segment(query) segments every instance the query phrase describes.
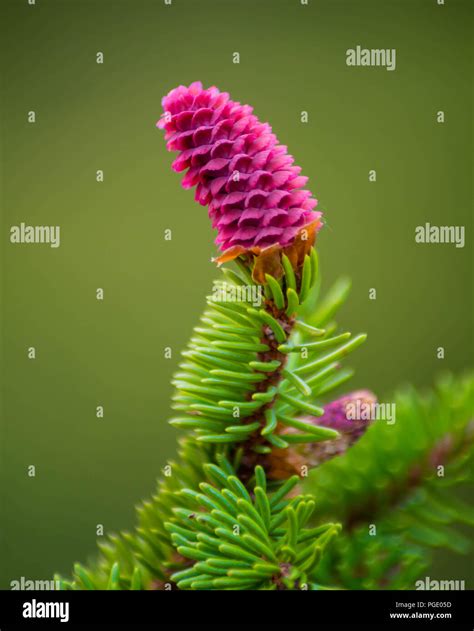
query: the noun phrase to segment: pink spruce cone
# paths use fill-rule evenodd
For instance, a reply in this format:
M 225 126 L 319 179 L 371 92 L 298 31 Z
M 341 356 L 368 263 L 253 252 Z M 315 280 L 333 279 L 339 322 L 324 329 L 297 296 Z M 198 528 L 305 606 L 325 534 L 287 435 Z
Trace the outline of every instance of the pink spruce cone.
M 171 167 L 177 172 L 187 170 L 182 182 L 184 188 L 196 187 L 195 199 L 202 205 L 208 205 L 212 225 L 219 232 L 215 241 L 223 253 L 218 262 L 229 260 L 249 251 L 257 255 L 269 249 L 291 249 L 306 228 L 304 239 L 313 243 L 315 234 L 321 225 L 321 213 L 313 211 L 317 203 L 308 190 L 303 189 L 308 178 L 300 175 L 301 168 L 293 165 L 293 157 L 287 154 L 287 148 L 279 144 L 269 125 L 261 122 L 252 113 L 252 107 L 230 100 L 228 93 L 221 93 L 215 86 L 203 90 L 201 82 L 194 82 L 188 87 L 180 86 L 172 90 L 162 101 L 164 112 L 157 126 L 166 130 L 167 150 L 180 152 Z
M 311 469 L 336 456 L 344 454 L 349 448 L 361 438 L 372 422 L 372 418 L 365 418 L 365 414 L 358 415 L 358 411 L 367 411 L 377 402 L 376 396 L 368 390 L 360 390 L 345 395 L 325 406 L 324 413 L 321 417 L 306 417 L 301 419 L 308 423 L 337 430 L 341 435 L 337 438 L 320 442 L 296 444 L 284 449 L 275 449 L 268 455 L 265 463 L 268 476 L 272 479 L 285 479 L 294 474 L 301 475 L 302 465 Z M 294 428 L 285 428 L 281 432 L 281 436 L 298 433 Z

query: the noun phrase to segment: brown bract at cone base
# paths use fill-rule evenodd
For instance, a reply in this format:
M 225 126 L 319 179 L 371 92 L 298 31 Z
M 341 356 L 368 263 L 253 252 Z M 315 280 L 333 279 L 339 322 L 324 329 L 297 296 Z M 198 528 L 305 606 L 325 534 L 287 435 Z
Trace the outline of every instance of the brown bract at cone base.
M 275 244 L 266 248 L 254 247 L 247 250 L 241 246 L 231 248 L 218 257 L 213 260 L 219 265 L 233 260 L 240 256 L 244 258 L 248 263 L 249 267 L 253 268 L 252 277 L 255 282 L 262 284 L 266 283 L 265 274 L 268 274 L 279 280 L 283 274 L 283 268 L 281 262 L 281 258 L 284 253 L 287 256 L 295 272 L 299 273 L 303 264 L 305 256 L 311 251 L 316 239 L 316 235 L 323 223 L 317 218 L 315 221 L 301 229 L 291 244 L 285 247 Z

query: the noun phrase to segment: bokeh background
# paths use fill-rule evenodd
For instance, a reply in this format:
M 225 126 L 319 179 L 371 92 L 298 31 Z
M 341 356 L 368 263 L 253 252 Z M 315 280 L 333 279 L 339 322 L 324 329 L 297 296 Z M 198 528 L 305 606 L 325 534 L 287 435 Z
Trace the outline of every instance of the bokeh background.
M 472 2 L 457 0 L 369 0 L 254 0 L 171 0 L 94 0 L 9 0 L 2 4 L 2 118 L 3 388 L 1 496 L 2 515 L 1 588 L 17 577 L 46 579 L 56 570 L 67 575 L 72 563 L 94 555 L 97 523 L 107 531 L 133 527 L 135 503 L 154 492 L 156 476 L 175 449 L 175 430 L 165 423 L 170 414 L 170 379 L 215 278 L 213 238 L 205 209 L 194 203 L 192 192 L 182 190 L 155 122 L 161 114 L 161 97 L 176 85 L 197 80 L 230 92 L 234 99 L 252 104 L 258 117 L 271 123 L 282 144 L 288 144 L 325 213 L 326 225 L 318 239 L 324 287 L 347 273 L 353 278 L 353 292 L 339 319 L 348 330 L 369 332 L 369 342 L 350 359 L 357 372 L 353 385 L 373 388 L 385 401 L 402 382 L 428 388 L 442 371 L 463 372 L 472 358 L 472 91 Z M 61 247 L 9 244 L 10 227 L 23 222 L 34 225 L 61 225 Z M 423 223 L 466 226 L 466 246 L 415 244 L 414 228 Z M 357 47 L 397 49 L 396 70 L 346 67 L 346 49 Z M 431 577 L 470 579 L 469 559 L 438 555 Z M 104 419 L 96 418 L 96 405 L 104 405 Z M 445 360 L 436 359 L 437 347 L 445 347 Z M 36 112 L 36 124 L 27 123 L 27 112 Z M 27 477 L 27 466 L 36 466 L 36 478 Z M 30 346 L 36 347 L 36 360 L 26 358 Z M 444 125 L 435 120 L 439 110 L 446 112 Z M 370 169 L 377 170 L 377 182 L 368 182 Z M 103 302 L 95 299 L 98 287 L 105 289 Z M 104 183 L 95 181 L 98 169 L 104 170 Z M 164 229 L 172 229 L 172 241 L 164 241 Z M 104 53 L 104 64 L 96 64 L 96 52 Z M 369 300 L 369 288 L 377 289 L 377 300 Z M 172 359 L 164 358 L 164 347 L 173 349 Z M 233 52 L 240 52 L 240 65 L 232 62 Z M 299 119 L 303 110 L 310 115 L 306 124 Z

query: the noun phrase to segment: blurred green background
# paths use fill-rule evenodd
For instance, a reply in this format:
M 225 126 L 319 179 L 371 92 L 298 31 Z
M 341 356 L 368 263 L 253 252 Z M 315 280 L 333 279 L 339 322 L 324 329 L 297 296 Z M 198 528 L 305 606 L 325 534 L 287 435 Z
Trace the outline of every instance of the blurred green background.
M 435 0 L 309 0 L 307 7 L 298 0 L 173 0 L 170 7 L 161 0 L 67 0 L 9 0 L 2 6 L 2 84 L 3 327 L 2 520 L 1 587 L 21 576 L 43 579 L 95 554 L 96 524 L 103 524 L 106 531 L 133 527 L 135 503 L 152 493 L 161 468 L 175 450 L 176 431 L 165 424 L 170 414 L 170 377 L 204 305 L 216 272 L 210 261 L 215 249 L 207 215 L 170 169 L 172 159 L 155 124 L 161 113 L 161 97 L 176 85 L 198 80 L 229 92 L 235 100 L 252 104 L 302 166 L 327 220 L 318 242 L 325 288 L 342 273 L 353 278 L 353 292 L 339 319 L 348 330 L 369 332 L 369 341 L 349 362 L 358 370 L 351 387 L 368 386 L 388 401 L 393 388 L 405 382 L 428 387 L 442 370 L 461 372 L 472 358 L 471 176 L 472 172 L 472 3 L 450 0 L 440 7 Z M 34 225 L 61 225 L 61 247 L 9 244 L 10 227 L 23 222 Z M 415 226 L 425 224 L 466 226 L 466 246 L 414 244 Z M 346 49 L 357 47 L 397 49 L 397 69 L 346 67 Z M 439 556 L 431 577 L 469 579 L 469 559 Z M 435 358 L 438 346 L 445 347 L 445 360 Z M 97 405 L 104 405 L 104 419 L 95 418 Z M 27 112 L 36 111 L 36 124 L 27 123 Z M 445 124 L 436 123 L 437 111 L 445 111 Z M 27 477 L 27 466 L 36 466 L 36 478 Z M 104 301 L 95 300 L 98 287 L 105 289 Z M 36 360 L 26 358 L 30 346 L 36 347 Z M 377 170 L 377 182 L 368 182 L 370 169 Z M 95 181 L 98 169 L 105 171 L 103 184 Z M 96 52 L 104 52 L 104 64 L 96 64 Z M 172 242 L 163 240 L 166 228 L 172 229 Z M 164 347 L 172 347 L 172 359 L 164 359 Z M 240 52 L 240 64 L 231 63 L 233 52 Z M 369 300 L 369 288 L 377 289 L 377 300 Z M 309 112 L 309 122 L 300 122 L 301 111 Z

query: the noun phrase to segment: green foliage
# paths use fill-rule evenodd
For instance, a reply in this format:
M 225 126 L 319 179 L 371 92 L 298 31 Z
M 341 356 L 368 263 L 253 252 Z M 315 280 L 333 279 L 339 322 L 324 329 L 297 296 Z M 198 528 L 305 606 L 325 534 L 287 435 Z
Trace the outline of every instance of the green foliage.
M 253 454 L 255 458 L 270 453 L 273 448 L 286 448 L 297 442 L 316 442 L 337 437 L 337 431 L 304 422 L 298 417 L 302 412 L 321 416 L 324 395 L 348 378 L 351 373 L 340 369 L 338 360 L 360 344 L 366 336 L 334 335 L 338 328 L 332 321 L 327 329 L 317 328 L 318 323 L 332 316 L 342 301 L 341 296 L 347 292 L 347 285 L 339 286 L 320 306 L 321 316 L 304 321 L 299 317 L 308 306 L 313 312 L 318 283 L 316 252 L 312 250 L 311 255 L 306 257 L 301 276 L 296 275 L 287 258 L 283 257 L 284 275 L 278 280 L 268 275 L 264 303 L 257 307 L 252 300 L 258 288 L 245 264 L 238 262 L 235 270 L 223 270 L 226 285 L 219 288 L 233 292 L 238 299 L 224 302 L 208 299 L 208 307 L 195 331 L 174 379 L 173 406 L 180 414 L 169 421 L 175 426 L 188 432 L 188 437 L 182 441 L 178 462 L 171 463 L 171 474 L 160 481 L 156 495 L 137 508 L 138 524 L 135 531 L 109 535 L 99 542 L 100 556 L 86 568 L 76 563 L 71 582 L 57 578 L 64 589 L 131 589 L 176 587 L 172 577 L 187 567 L 187 561 L 177 551 L 165 523 L 174 523 L 177 509 L 186 509 L 186 498 L 181 491 L 199 492 L 199 483 L 206 479 L 205 464 L 217 464 L 226 455 L 240 478 L 243 458 Z M 303 378 L 298 374 L 299 358 L 306 339 L 308 346 L 308 356 L 318 365 Z M 277 433 L 277 424 L 300 430 L 284 439 Z M 293 569 L 285 581 L 301 580 L 302 573 Z M 272 546 L 278 546 L 278 534 L 272 533 Z M 324 344 L 318 346 L 309 346 L 316 339 Z M 301 552 L 299 541 L 297 553 Z
M 240 265 L 235 271 L 224 270 L 226 280 L 215 284 L 217 294 L 208 298 L 208 307 L 196 328 L 173 381 L 177 391 L 173 397 L 173 407 L 181 413 L 169 422 L 176 427 L 192 431 L 197 441 L 210 444 L 231 445 L 253 441 L 250 450 L 261 453 L 272 447 L 284 447 L 288 444 L 276 433 L 277 423 L 294 427 L 301 412 L 321 417 L 323 410 L 316 400 L 350 377 L 352 372 L 340 370 L 339 360 L 365 341 L 365 334 L 352 338 L 350 333 L 335 335 L 336 326 L 332 324 L 328 330 L 313 327 L 294 318 L 305 308 L 305 299 L 317 283 L 317 255 L 313 249 L 311 256 L 306 256 L 299 287 L 289 260 L 284 256 L 284 274 L 280 281 L 266 273 L 268 299 L 258 307 L 252 301 L 260 287 L 253 281 L 245 268 Z M 336 433 L 298 421 L 302 434 L 312 433 L 315 441 L 336 437 Z M 325 304 L 322 313 L 334 312 L 334 305 Z M 335 293 L 331 300 L 339 304 L 341 294 Z M 291 441 L 298 441 L 298 435 L 294 434 Z M 232 300 L 223 300 L 228 295 Z
M 426 567 L 428 547 L 443 546 L 462 553 L 468 541 L 450 526 L 456 522 L 473 523 L 473 510 L 453 500 L 450 487 L 471 478 L 472 460 L 470 456 L 473 379 L 443 381 L 436 393 L 423 398 L 410 389 L 396 397 L 397 420 L 393 426 L 377 420 L 354 447 L 311 471 L 308 479 L 269 480 L 261 466 L 276 449 L 289 454 L 302 443 L 315 443 L 340 438 L 336 430 L 307 421 L 323 414 L 328 394 L 352 377 L 352 370 L 341 368 L 340 361 L 363 342 L 366 336 L 340 332 L 333 318 L 347 296 L 351 283 L 342 279 L 320 300 L 317 256 L 314 250 L 295 271 L 288 258 L 282 256 L 282 278 L 267 275 L 264 287 L 254 283 L 248 262 L 237 261 L 235 269 L 223 269 L 225 280 L 215 285 L 221 292 L 233 294 L 230 302 L 210 299 L 174 377 L 173 407 L 178 411 L 171 424 L 184 431 L 177 460 L 168 464 L 155 495 L 137 508 L 138 523 L 135 531 L 106 536 L 99 542 L 100 556 L 86 567 L 76 563 L 72 579 L 60 581 L 63 589 L 319 589 L 324 585 L 346 588 L 408 588 Z M 255 297 L 263 288 L 264 302 L 256 304 Z M 440 465 L 444 466 L 445 477 L 438 476 Z M 372 536 L 369 526 L 376 526 L 376 536 Z
M 189 508 L 174 508 L 174 519 L 165 525 L 179 554 L 196 562 L 190 567 L 175 573 L 171 577 L 180 589 L 310 589 L 312 577 L 327 545 L 339 530 L 339 525 L 330 523 L 314 528 L 304 528 L 313 513 L 315 504 L 311 496 L 298 496 L 290 501 L 284 497 L 298 483 L 299 479 L 296 475 L 273 493 L 267 493 L 267 483 L 263 469 L 257 465 L 255 472 L 255 486 L 251 494 L 235 474 L 226 460 L 221 460 L 222 468 L 212 464 L 204 465 L 210 483 L 204 482 L 199 485 L 201 493 L 190 489 L 183 489 L 180 494 L 189 500 Z
M 474 396 L 474 376 L 467 376 L 461 379 L 444 378 L 433 392 L 420 396 L 411 387 L 400 391 L 395 398 L 396 422 L 390 425 L 383 421 L 376 421 L 359 442 L 341 458 L 336 458 L 313 470 L 303 486 L 304 491 L 313 493 L 317 499 L 317 514 L 320 519 L 336 519 L 343 524 L 343 533 L 319 569 L 319 579 L 350 589 L 413 588 L 415 579 L 426 571 L 429 558 L 428 549 L 442 547 L 458 553 L 466 553 L 469 543 L 465 535 L 451 527 L 457 523 L 474 525 L 474 510 L 453 495 L 453 487 L 473 484 Z

